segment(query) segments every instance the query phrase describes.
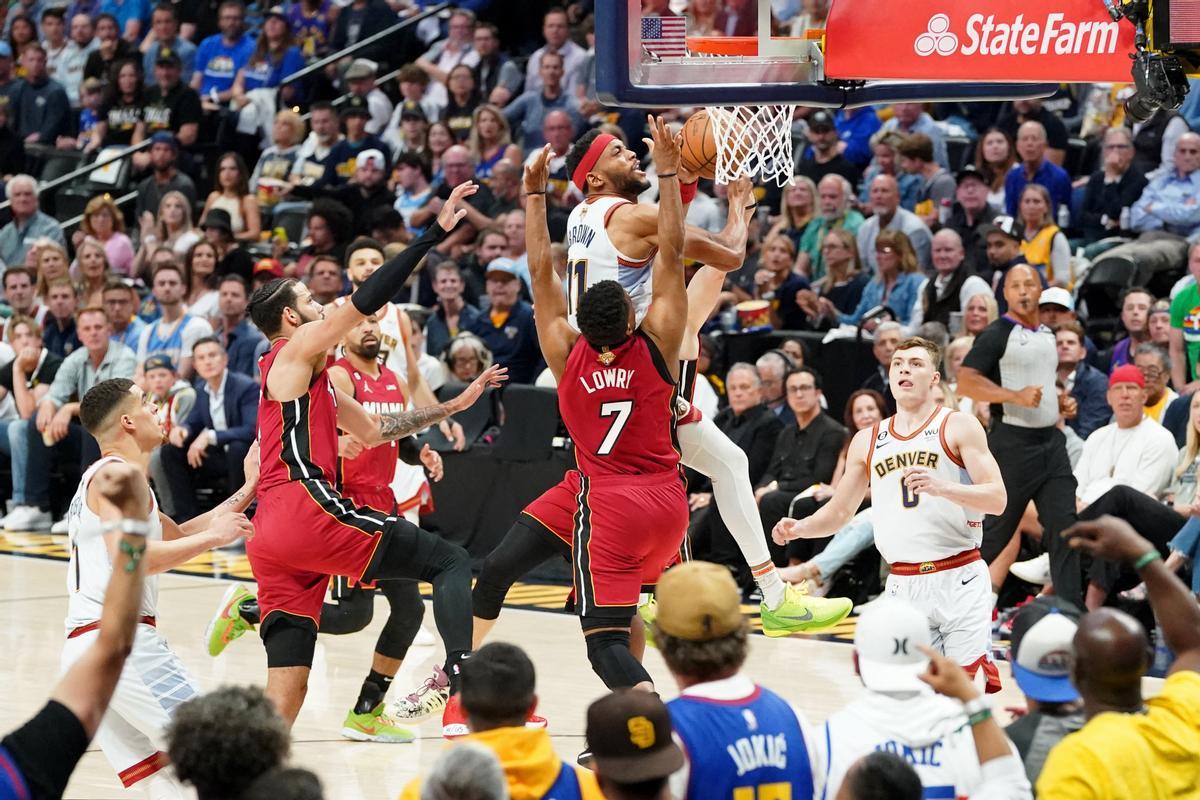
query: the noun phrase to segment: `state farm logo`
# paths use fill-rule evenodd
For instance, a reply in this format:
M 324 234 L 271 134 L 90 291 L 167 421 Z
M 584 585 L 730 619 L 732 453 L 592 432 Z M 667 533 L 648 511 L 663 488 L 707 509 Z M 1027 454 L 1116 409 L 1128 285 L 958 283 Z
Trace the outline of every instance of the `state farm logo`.
M 950 22 L 948 15 L 944 14 L 935 14 L 930 19 L 927 25 L 927 31 L 916 38 L 914 45 L 915 52 L 920 56 L 928 56 L 934 53 L 944 56 L 952 55 L 958 48 L 958 37 L 953 33 L 949 32 Z
M 954 54 L 987 56 L 1112 54 L 1117 51 L 1120 30 L 1119 23 L 1107 20 L 1068 21 L 1062 13 L 1055 12 L 1047 15 L 1041 22 L 1027 21 L 1022 13 L 1010 21 L 996 21 L 996 15 L 973 14 L 967 20 L 964 34 L 965 42 L 960 49 L 959 36 L 950 30 L 951 23 L 948 14 L 935 14 L 929 19 L 926 32 L 918 35 L 914 43 L 915 54 L 923 57 L 932 55 L 949 56 Z

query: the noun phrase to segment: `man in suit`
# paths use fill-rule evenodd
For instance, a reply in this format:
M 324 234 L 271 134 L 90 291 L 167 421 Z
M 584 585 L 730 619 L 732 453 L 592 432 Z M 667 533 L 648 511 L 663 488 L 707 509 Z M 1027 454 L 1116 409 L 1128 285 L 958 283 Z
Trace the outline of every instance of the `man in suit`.
M 195 488 L 199 486 L 211 487 L 223 481 L 233 488 L 244 484 L 243 461 L 255 437 L 260 388 L 252 378 L 228 370 L 228 354 L 219 339 L 211 336 L 198 340 L 193 347 L 192 358 L 198 381 L 196 402 L 184 425 L 173 428 L 162 450 L 162 463 L 169 484 L 177 519 L 184 522 L 197 514 Z

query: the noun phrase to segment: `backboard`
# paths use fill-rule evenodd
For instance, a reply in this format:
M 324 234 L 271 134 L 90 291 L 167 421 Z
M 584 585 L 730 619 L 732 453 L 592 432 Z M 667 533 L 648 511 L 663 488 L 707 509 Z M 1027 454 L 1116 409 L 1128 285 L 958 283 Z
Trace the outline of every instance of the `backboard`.
M 1034 0 L 1016 9 L 1010 0 L 972 0 L 970 20 L 964 5 L 938 0 L 835 0 L 827 18 L 810 28 L 803 9 L 780 35 L 770 36 L 772 0 L 722 0 L 687 3 L 689 10 L 679 15 L 671 11 L 677 0 L 607 0 L 596 5 L 596 77 L 598 97 L 607 104 L 648 108 L 785 104 L 836 107 L 896 102 L 1007 99 L 1044 96 L 1053 92 L 1058 82 L 1111 73 L 1117 64 L 1128 81 L 1128 53 L 1132 48 L 1132 26 L 1125 22 L 1118 38 L 1099 26 L 1110 22 L 1101 0 Z M 1021 49 L 1029 38 L 1017 35 L 1034 29 L 1032 22 L 1022 27 L 1022 10 L 1048 2 L 1068 9 L 1065 13 L 1047 12 L 1060 37 L 1065 24 L 1105 34 L 1075 37 L 1084 52 L 1058 54 L 1059 39 L 1051 39 L 1048 24 L 1041 24 L 1050 50 L 1048 57 L 1033 58 Z M 974 30 L 1009 30 L 1016 50 L 983 60 L 964 50 Z M 844 51 L 860 54 L 830 70 L 841 41 Z M 718 15 L 704 18 L 693 9 L 714 6 Z M 1112 52 L 1086 52 L 1097 40 Z M 984 77 L 973 77 L 978 64 L 985 64 Z M 948 46 L 963 41 L 963 53 Z M 864 50 L 875 53 L 872 59 L 862 58 Z M 1039 71 L 1046 77 L 1024 77 Z M 1095 69 L 1102 57 L 1106 68 Z M 826 0 L 802 4 L 821 6 Z

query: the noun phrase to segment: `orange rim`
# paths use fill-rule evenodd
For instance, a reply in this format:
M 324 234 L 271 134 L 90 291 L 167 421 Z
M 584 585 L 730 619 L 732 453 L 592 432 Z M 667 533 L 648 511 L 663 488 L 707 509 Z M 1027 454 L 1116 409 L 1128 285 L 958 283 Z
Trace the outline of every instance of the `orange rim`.
M 754 36 L 687 36 L 688 52 L 720 56 L 758 56 L 758 38 Z M 798 43 L 821 38 L 824 33 L 824 29 L 811 29 L 805 31 L 805 37 L 772 37 L 772 41 L 786 41 Z

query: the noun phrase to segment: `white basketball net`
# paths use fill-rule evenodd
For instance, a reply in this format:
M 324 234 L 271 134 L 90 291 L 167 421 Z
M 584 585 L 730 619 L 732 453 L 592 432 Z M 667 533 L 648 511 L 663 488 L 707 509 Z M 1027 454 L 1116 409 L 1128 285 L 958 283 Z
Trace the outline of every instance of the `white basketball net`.
M 790 183 L 794 170 L 792 147 L 792 123 L 795 106 L 790 105 L 708 107 L 707 112 L 712 125 L 717 152 L 715 179 L 718 183 L 728 183 L 742 176 L 759 179 L 764 183 L 773 182 L 782 187 Z

